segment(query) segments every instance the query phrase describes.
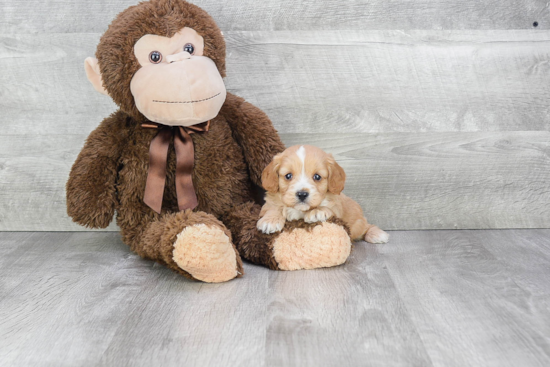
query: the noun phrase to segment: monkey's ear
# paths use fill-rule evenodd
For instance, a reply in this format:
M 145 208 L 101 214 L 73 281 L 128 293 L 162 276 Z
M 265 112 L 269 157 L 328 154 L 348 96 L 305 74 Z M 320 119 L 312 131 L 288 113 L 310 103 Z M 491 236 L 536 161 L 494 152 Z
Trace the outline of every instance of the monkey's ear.
M 261 178 L 263 188 L 267 191 L 271 193 L 275 193 L 279 190 L 278 179 L 279 181 L 278 175 L 278 171 L 280 164 L 281 154 L 277 154 L 265 169 L 263 170 Z
M 85 61 L 85 71 L 88 79 L 93 86 L 95 90 L 104 95 L 109 95 L 103 86 L 102 78 L 97 59 L 92 57 L 88 57 Z

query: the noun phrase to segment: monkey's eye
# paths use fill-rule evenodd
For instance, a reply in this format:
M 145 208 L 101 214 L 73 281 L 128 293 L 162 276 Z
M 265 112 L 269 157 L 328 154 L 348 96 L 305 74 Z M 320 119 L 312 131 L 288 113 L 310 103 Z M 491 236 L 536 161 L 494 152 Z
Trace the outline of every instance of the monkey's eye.
M 156 51 L 152 51 L 149 55 L 149 59 L 151 63 L 157 64 L 161 62 L 162 60 L 162 55 L 160 52 Z
M 183 47 L 183 51 L 190 53 L 188 54 L 193 54 L 194 52 L 194 48 L 193 44 L 189 43 L 188 43 Z
M 292 173 L 287 173 L 285 176 L 286 179 L 289 180 L 292 178 Z
M 313 177 L 313 178 L 315 181 L 319 181 L 321 180 L 321 176 L 319 174 L 315 174 Z

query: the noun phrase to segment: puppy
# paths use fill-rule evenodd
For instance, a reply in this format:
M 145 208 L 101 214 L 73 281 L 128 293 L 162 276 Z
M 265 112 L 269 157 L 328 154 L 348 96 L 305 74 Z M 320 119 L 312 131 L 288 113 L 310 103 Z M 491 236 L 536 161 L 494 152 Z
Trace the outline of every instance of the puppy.
M 262 174 L 262 184 L 266 191 L 265 203 L 262 208 L 257 226 L 258 230 L 268 234 L 281 231 L 286 221 L 302 219 L 309 223 L 325 221 L 333 216 L 342 219 L 350 228 L 352 240 L 364 240 L 371 243 L 386 243 L 389 237 L 387 233 L 376 226 L 368 223 L 359 204 L 342 193 L 346 176 L 344 170 L 335 161 L 332 155 L 326 153 L 317 147 L 306 145 L 296 145 L 275 156 L 273 160 L 264 170 Z

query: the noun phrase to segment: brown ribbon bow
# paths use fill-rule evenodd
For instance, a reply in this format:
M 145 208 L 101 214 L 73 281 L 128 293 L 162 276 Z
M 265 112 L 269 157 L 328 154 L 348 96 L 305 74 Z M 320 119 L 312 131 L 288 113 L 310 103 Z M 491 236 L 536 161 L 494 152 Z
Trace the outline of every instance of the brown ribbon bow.
M 190 134 L 201 132 L 207 132 L 209 129 L 210 121 L 190 126 L 168 126 L 160 124 L 150 123 L 143 123 L 142 127 L 159 129 L 158 133 L 152 140 L 150 144 L 149 155 L 149 164 L 148 173 L 143 202 L 160 215 L 166 177 L 166 172 L 167 158 L 170 141 L 173 134 L 174 138 L 174 145 L 176 156 L 176 176 L 175 180 L 177 197 L 179 210 L 191 209 L 195 208 L 198 204 L 192 181 L 192 174 L 194 163 L 194 146 Z

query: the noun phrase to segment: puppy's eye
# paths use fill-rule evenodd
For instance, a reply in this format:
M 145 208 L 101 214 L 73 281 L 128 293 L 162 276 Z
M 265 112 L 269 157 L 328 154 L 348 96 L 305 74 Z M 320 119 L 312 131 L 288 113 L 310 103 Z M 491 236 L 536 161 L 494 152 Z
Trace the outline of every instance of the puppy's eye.
M 149 59 L 151 63 L 157 64 L 161 62 L 162 60 L 162 55 L 160 52 L 156 51 L 152 51 L 149 55 Z
M 194 48 L 193 44 L 189 43 L 188 43 L 183 47 L 183 51 L 190 53 L 188 54 L 193 54 L 194 52 Z
M 315 174 L 313 177 L 313 178 L 315 181 L 319 181 L 321 180 L 321 176 L 319 174 Z
M 285 177 L 288 181 L 289 180 L 292 178 L 292 173 L 289 173 L 285 175 Z

